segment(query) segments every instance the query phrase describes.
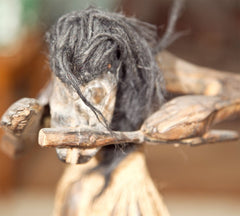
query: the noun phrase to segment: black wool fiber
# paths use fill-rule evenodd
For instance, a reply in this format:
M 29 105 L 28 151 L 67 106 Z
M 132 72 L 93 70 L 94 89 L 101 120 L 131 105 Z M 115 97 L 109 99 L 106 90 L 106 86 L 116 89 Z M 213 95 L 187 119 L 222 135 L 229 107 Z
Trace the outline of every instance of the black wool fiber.
M 113 121 L 110 125 L 112 130 L 122 130 L 129 131 L 138 129 L 145 118 L 152 113 L 154 108 L 158 107 L 163 101 L 163 79 L 152 52 L 152 48 L 157 44 L 157 35 L 155 26 L 139 21 L 133 18 L 128 18 L 120 14 L 105 12 L 91 7 L 91 8 L 82 11 L 72 12 L 61 17 L 48 33 L 47 38 L 50 50 L 50 62 L 52 70 L 63 82 L 73 86 L 81 98 L 92 110 L 100 119 L 104 119 L 101 113 L 86 100 L 81 93 L 79 86 L 83 85 L 109 70 L 107 65 L 111 64 L 111 72 L 118 76 L 118 87 Z

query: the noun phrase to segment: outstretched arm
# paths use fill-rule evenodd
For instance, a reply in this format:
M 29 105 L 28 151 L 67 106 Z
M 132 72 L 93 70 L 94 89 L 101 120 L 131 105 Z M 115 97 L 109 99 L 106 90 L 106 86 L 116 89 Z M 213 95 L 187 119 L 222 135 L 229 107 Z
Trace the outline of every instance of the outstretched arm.
M 43 121 L 43 117 L 45 117 L 46 109 L 48 103 L 48 99 L 51 93 L 51 83 L 49 83 L 41 92 L 38 99 L 28 98 L 23 98 L 17 101 L 9 107 L 2 117 L 0 123 L 3 130 L 5 132 L 2 138 L 1 143 L 1 148 L 8 156 L 14 157 L 18 155 L 26 149 L 31 146 L 35 143 L 37 143 L 37 139 L 38 133 L 42 125 Z
M 240 114 L 240 85 L 240 75 L 227 72 L 223 72 L 195 65 L 181 59 L 167 52 L 163 52 L 156 56 L 165 78 L 167 91 L 170 92 L 184 95 L 191 94 L 193 95 L 178 97 L 167 103 L 158 111 L 148 118 L 143 125 L 141 131 L 131 132 L 115 132 L 115 137 L 106 132 L 95 131 L 89 128 L 85 128 L 80 131 L 70 131 L 66 128 L 63 130 L 59 129 L 57 130 L 45 129 L 41 131 L 39 139 L 41 146 L 64 146 L 84 148 L 90 148 L 98 146 L 102 146 L 112 144 L 128 142 L 141 143 L 145 141 L 149 143 L 184 144 L 196 145 L 198 144 L 213 143 L 222 141 L 239 139 L 239 134 L 234 131 L 222 131 L 210 130 L 213 125 L 233 117 L 238 117 Z M 61 133 L 61 141 L 57 141 L 60 136 Z

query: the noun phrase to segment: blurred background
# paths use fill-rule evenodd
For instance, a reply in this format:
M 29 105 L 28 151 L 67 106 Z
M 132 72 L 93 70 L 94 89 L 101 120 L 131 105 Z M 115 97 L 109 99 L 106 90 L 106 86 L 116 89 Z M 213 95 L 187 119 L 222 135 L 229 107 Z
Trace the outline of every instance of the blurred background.
M 104 10 L 121 11 L 125 14 L 159 26 L 159 37 L 164 33 L 172 1 L 168 0 L 100 0 L 96 1 L 78 0 L 0 0 L 0 115 L 16 100 L 23 97 L 35 97 L 49 78 L 50 74 L 47 58 L 47 49 L 44 39 L 44 33 L 56 20 L 60 16 L 69 11 L 85 8 L 89 5 L 96 5 Z M 240 143 L 235 142 L 196 147 L 192 148 L 187 146 L 175 148 L 171 146 L 151 147 L 146 148 L 147 160 L 151 174 L 159 190 L 163 195 L 172 216 L 196 216 L 201 215 L 240 216 Z M 200 65 L 240 74 L 240 0 L 188 0 L 177 25 L 177 31 L 188 31 L 188 34 L 182 37 L 169 46 L 168 50 L 178 56 L 189 61 Z M 53 149 L 42 149 L 36 145 L 22 156 L 14 160 L 0 152 L 0 215 L 9 216 L 36 215 L 50 215 L 53 207 L 53 202 L 56 185 L 61 175 L 65 165 L 58 160 Z M 239 130 L 240 122 L 236 120 L 216 126 L 232 129 Z

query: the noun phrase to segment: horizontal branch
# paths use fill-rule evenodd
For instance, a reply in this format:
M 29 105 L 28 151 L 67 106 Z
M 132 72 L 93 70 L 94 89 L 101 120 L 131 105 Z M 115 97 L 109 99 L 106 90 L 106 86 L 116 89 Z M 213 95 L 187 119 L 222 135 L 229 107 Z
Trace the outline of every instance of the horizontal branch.
M 217 142 L 229 140 L 235 140 L 239 138 L 238 133 L 231 131 L 223 131 L 221 136 L 220 131 L 216 132 L 212 131 L 208 133 L 208 132 L 213 125 L 229 118 L 239 116 L 240 114 L 240 100 L 224 100 L 220 97 L 208 96 L 192 96 L 184 96 L 178 97 L 168 102 L 160 108 L 161 109 L 146 119 L 139 131 L 127 132 L 114 131 L 116 132 L 103 131 L 87 127 L 79 128 L 46 128 L 41 130 L 39 134 L 39 144 L 44 147 L 66 147 L 93 148 L 113 144 L 132 143 L 136 143 L 140 144 L 144 143 L 151 144 L 173 144 L 177 143 L 182 144 L 203 144 L 207 142 Z
M 88 149 L 101 147 L 113 144 L 118 145 L 129 143 L 139 144 L 158 145 L 164 144 L 183 145 L 189 145 L 193 146 L 205 144 L 222 142 L 238 140 L 239 136 L 238 132 L 234 131 L 220 130 L 211 130 L 205 134 L 201 137 L 197 137 L 179 140 L 156 140 L 145 137 L 141 131 L 127 132 L 114 132 L 115 136 L 113 137 L 111 133 L 92 130 L 90 128 L 82 130 L 61 128 L 55 129 L 51 128 L 40 129 L 39 138 L 39 145 L 43 147 L 73 148 Z
M 141 131 L 127 132 L 114 132 L 104 131 L 93 129 L 89 127 L 83 127 L 79 128 L 44 128 L 40 130 L 39 135 L 39 145 L 43 147 L 67 147 L 90 148 L 95 148 L 104 146 L 112 144 L 120 144 L 132 142 L 137 143 L 143 143 L 144 137 Z

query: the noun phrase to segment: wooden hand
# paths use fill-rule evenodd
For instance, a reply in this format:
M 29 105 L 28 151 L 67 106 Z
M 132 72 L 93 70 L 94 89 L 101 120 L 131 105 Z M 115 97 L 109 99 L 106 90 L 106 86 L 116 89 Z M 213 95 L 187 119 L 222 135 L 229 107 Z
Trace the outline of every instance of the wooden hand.
M 16 156 L 23 151 L 34 142 L 37 140 L 38 131 L 39 131 L 40 122 L 42 115 L 43 111 L 43 107 L 39 104 L 38 100 L 30 98 L 23 98 L 13 104 L 4 114 L 0 122 L 1 126 L 5 133 L 2 138 L 1 145 L 2 150 L 9 156 Z

